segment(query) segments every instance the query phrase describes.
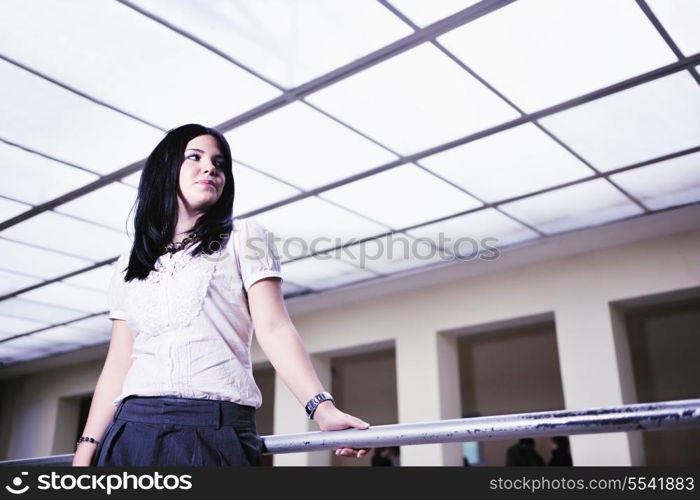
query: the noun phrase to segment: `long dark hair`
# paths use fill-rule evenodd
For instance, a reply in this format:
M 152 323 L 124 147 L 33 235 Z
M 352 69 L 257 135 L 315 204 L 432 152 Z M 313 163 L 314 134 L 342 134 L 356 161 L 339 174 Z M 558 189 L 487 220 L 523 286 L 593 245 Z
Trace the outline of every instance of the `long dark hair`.
M 200 235 L 200 244 L 192 250 L 193 257 L 202 253 L 211 254 L 224 246 L 231 233 L 233 222 L 234 181 L 232 171 L 232 161 L 230 148 L 224 136 L 216 130 L 197 124 L 187 124 L 168 131 L 149 156 L 143 169 L 138 189 L 134 222 L 135 234 L 125 280 L 130 281 L 135 278 L 145 279 L 154 268 L 155 263 L 173 237 L 178 217 L 178 198 L 180 169 L 183 162 L 185 149 L 189 141 L 199 136 L 209 135 L 214 137 L 223 156 L 224 164 L 219 169 L 223 171 L 225 180 L 221 196 L 197 221 L 191 230 Z

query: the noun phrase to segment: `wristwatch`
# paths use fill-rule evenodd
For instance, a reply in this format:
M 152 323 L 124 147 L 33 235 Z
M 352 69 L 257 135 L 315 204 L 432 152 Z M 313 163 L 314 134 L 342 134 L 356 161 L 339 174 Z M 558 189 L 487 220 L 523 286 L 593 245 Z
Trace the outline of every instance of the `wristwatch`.
M 335 403 L 333 396 L 328 392 L 321 392 L 313 397 L 306 403 L 305 408 L 306 413 L 309 419 L 313 419 L 313 415 L 315 411 L 320 403 L 328 400 L 332 401 L 334 405 Z

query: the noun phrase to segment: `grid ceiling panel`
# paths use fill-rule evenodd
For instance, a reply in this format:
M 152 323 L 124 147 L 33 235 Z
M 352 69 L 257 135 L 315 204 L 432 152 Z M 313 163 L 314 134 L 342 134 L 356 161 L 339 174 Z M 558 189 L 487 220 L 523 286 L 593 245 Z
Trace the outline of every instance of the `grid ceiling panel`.
M 54 306 L 49 304 L 17 298 L 11 298 L 0 301 L 0 315 L 5 315 L 17 318 L 52 323 L 56 323 L 74 320 L 86 315 L 86 311 L 75 308 L 75 306 L 69 308 Z
M 476 257 L 482 250 L 491 256 L 494 248 L 498 249 L 537 238 L 538 234 L 534 231 L 496 210 L 489 208 L 431 224 L 426 225 L 407 231 L 410 235 L 438 245 L 450 254 L 461 258 Z
M 689 56 L 700 52 L 700 31 L 698 28 L 700 17 L 700 3 L 696 0 L 646 0 L 646 2 L 660 21 L 684 55 Z
M 467 8 L 478 3 L 480 0 L 441 0 L 437 2 L 427 2 L 424 0 L 389 0 L 391 4 L 418 26 L 424 27 Z
M 32 206 L 28 204 L 15 201 L 4 198 L 0 198 L 0 221 L 4 221 L 16 216 L 32 208 Z
M 107 290 L 112 276 L 116 268 L 114 265 L 104 265 L 85 272 L 84 272 L 63 280 L 62 281 L 69 284 L 91 289 L 100 292 Z
M 384 46 L 411 33 L 411 29 L 374 0 L 354 0 L 350 2 L 330 2 L 326 0 L 241 0 L 234 2 L 198 2 L 190 0 L 137 0 L 135 4 L 189 33 L 193 34 L 240 63 L 286 88 L 297 86 Z
M 315 291 L 327 289 L 367 279 L 376 278 L 377 274 L 366 269 L 362 269 L 336 258 L 331 254 L 310 257 L 283 264 L 281 273 L 292 281 Z
M 165 128 L 192 122 L 219 123 L 278 95 L 278 90 L 204 48 L 117 2 L 109 0 L 76 1 L 44 0 L 40 2 L 11 1 L 0 2 L 0 17 L 13 20 L 0 30 L 0 44 L 7 55 L 46 75 L 133 115 Z M 206 90 L 201 86 L 206 81 Z
M 24 361 L 44 357 L 74 349 L 79 346 L 72 343 L 58 342 L 50 340 L 36 338 L 36 335 L 26 336 L 0 343 L 0 363 Z
M 607 181 L 603 179 L 598 179 L 563 188 L 505 204 L 500 207 L 504 212 L 513 216 L 520 220 L 533 226 L 546 233 L 550 234 L 597 225 L 632 216 L 642 213 L 642 209 L 617 190 Z
M 76 328 L 71 323 L 70 325 L 55 327 L 32 335 L 33 338 L 50 342 L 58 342 L 76 345 L 91 345 L 108 342 L 110 338 L 109 331 L 97 332 Z
M 280 240 L 276 240 L 281 259 L 299 257 L 313 251 L 321 251 L 347 243 L 354 239 L 358 239 L 373 236 L 387 231 L 388 227 L 376 223 L 316 197 L 310 197 L 279 208 L 261 213 L 255 216 L 255 220 L 262 224 Z M 291 241 L 301 245 L 303 253 L 299 254 L 295 249 L 294 254 L 290 256 L 285 255 L 285 243 L 282 239 Z M 317 215 L 323 213 L 323 218 Z M 298 282 L 290 278 L 292 282 Z
M 334 202 L 396 229 L 424 222 L 481 206 L 480 202 L 457 188 L 412 164 L 407 164 L 362 179 L 340 187 L 323 192 L 320 197 Z M 440 200 L 437 203 L 430 200 Z
M 414 269 L 446 262 L 452 257 L 448 254 L 442 253 L 428 242 L 418 240 L 404 233 L 394 233 L 387 236 L 370 240 L 340 249 L 332 254 L 343 261 L 356 267 L 380 274 L 388 275 Z
M 341 179 L 395 159 L 393 154 L 303 103 L 296 102 L 228 132 L 226 136 L 231 145 L 233 158 L 245 164 L 302 188 L 309 189 Z
M 108 308 L 107 297 L 105 291 L 100 292 L 86 288 L 60 282 L 55 282 L 50 284 L 21 294 L 17 298 L 30 300 L 67 308 L 75 308 L 92 313 L 103 311 Z
M 494 202 L 589 176 L 595 172 L 533 124 L 525 124 L 445 151 L 422 159 L 422 165 L 487 202 Z
M 142 170 L 139 170 L 121 179 L 121 182 L 135 188 L 138 188 L 142 172 Z
M 0 79 L 3 83 L 3 98 L 0 102 L 0 138 L 49 156 L 100 173 L 108 173 L 145 157 L 161 135 L 160 131 L 88 100 L 0 59 Z
M 42 282 L 42 280 L 32 277 L 16 273 L 3 270 L 0 270 L 0 295 L 4 295 Z M 0 324 L 0 330 L 2 327 Z
M 63 215 L 48 211 L 8 228 L 3 232 L 3 236 L 10 239 L 39 246 L 96 261 L 107 259 L 117 255 L 119 249 L 131 246 L 126 233 L 108 229 Z
M 62 254 L 5 239 L 0 239 L 0 260 L 2 267 L 13 272 L 46 279 L 51 279 L 82 268 L 91 263 L 89 260 Z M 5 231 L 2 236 L 6 236 Z
M 547 117 L 539 121 L 542 125 L 592 164 L 594 168 L 605 171 L 647 160 L 700 145 L 700 87 L 688 72 L 682 71 Z
M 639 199 L 644 205 L 653 210 L 659 210 L 674 206 L 700 201 L 700 153 L 695 153 L 624 172 L 611 176 L 612 180 L 628 192 Z
M 676 61 L 674 54 L 659 35 L 638 6 L 632 1 L 584 0 L 520 0 L 439 37 L 438 41 L 523 110 L 531 112 L 559 103 Z
M 425 43 L 309 96 L 307 100 L 401 154 L 414 153 L 504 122 L 519 116 L 515 110 L 432 45 Z
M 234 215 L 242 214 L 299 194 L 301 191 L 260 172 L 234 162 L 233 171 L 235 188 L 234 211 Z
M 4 315 L 0 315 L 0 340 L 16 335 L 22 334 L 48 326 L 51 323 L 20 318 Z
M 89 221 L 105 225 L 120 231 L 126 231 L 128 226 L 129 234 L 133 234 L 133 218 L 136 212 L 131 210 L 137 196 L 137 190 L 122 183 L 112 183 L 57 207 L 55 211 L 63 214 L 76 216 Z
M 106 314 L 89 317 L 88 318 L 70 323 L 71 327 L 100 334 L 110 334 L 112 326 L 112 320 L 108 318 Z
M 282 291 L 284 296 L 296 295 L 303 292 L 307 290 L 305 287 L 299 286 L 288 281 L 285 276 L 282 283 Z
M 51 200 L 96 180 L 98 176 L 94 174 L 57 162 L 0 141 L 0 174 L 3 180 L 0 186 L 0 196 L 10 197 L 19 201 L 35 205 Z

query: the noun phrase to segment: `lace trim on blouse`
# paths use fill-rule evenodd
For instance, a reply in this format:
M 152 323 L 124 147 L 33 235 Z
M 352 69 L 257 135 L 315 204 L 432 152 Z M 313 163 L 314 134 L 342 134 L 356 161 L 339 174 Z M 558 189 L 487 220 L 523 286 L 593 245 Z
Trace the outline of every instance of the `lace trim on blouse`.
M 186 327 L 200 314 L 209 285 L 215 270 L 217 261 L 214 255 L 201 254 L 192 258 L 191 248 L 178 252 L 171 257 L 167 254 L 160 257 L 155 264 L 155 268 L 145 280 L 132 280 L 128 285 L 129 291 L 125 298 L 125 306 L 128 322 L 142 334 L 153 336 L 161 334 L 169 330 Z

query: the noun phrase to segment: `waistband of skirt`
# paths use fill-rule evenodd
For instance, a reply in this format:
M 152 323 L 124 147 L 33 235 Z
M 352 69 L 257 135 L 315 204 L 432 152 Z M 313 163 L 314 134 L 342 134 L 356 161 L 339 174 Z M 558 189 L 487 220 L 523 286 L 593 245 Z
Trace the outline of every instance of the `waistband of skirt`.
M 119 404 L 114 414 L 115 419 L 138 422 L 212 427 L 217 428 L 226 425 L 241 427 L 255 427 L 255 408 L 229 401 L 220 400 L 184 398 L 173 396 L 127 396 Z

